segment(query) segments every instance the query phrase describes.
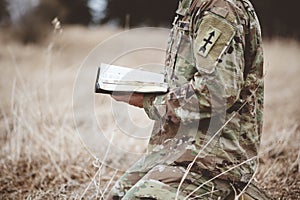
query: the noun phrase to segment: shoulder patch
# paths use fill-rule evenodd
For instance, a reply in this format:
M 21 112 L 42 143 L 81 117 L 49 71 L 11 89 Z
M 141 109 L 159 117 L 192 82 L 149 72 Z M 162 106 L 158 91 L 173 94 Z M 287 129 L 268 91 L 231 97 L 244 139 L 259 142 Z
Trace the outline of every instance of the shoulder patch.
M 219 60 L 225 51 L 228 47 L 236 32 L 235 28 L 228 20 L 217 15 L 213 13 L 209 12 L 209 13 L 205 15 L 200 19 L 199 24 L 199 28 L 198 28 L 194 42 L 194 54 L 195 56 L 197 69 L 205 72 L 206 73 L 212 73 L 217 65 Z
M 212 26 L 210 26 L 204 35 L 204 36 L 201 43 L 200 42 L 200 47 L 198 51 L 198 52 L 201 56 L 206 57 L 216 42 L 220 36 L 222 32 L 216 28 L 215 28 Z

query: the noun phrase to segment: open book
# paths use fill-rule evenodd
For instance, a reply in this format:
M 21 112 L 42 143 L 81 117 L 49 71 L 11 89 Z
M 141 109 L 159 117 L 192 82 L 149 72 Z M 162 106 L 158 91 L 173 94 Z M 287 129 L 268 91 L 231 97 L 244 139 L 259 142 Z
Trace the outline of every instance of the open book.
M 102 93 L 125 92 L 150 93 L 166 93 L 168 90 L 168 85 L 165 81 L 165 78 L 163 74 L 146 71 L 138 69 L 134 69 L 125 67 L 111 65 L 105 64 L 101 64 L 98 70 L 95 88 L 95 93 Z

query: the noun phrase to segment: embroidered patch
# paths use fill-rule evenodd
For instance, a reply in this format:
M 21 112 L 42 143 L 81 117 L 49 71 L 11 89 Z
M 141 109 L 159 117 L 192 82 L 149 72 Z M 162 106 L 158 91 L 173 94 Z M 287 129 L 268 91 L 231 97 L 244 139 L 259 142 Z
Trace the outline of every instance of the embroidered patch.
M 236 31 L 234 26 L 228 20 L 217 15 L 213 13 L 208 12 L 199 20 L 199 24 L 197 34 L 193 44 L 194 53 L 196 61 L 196 66 L 199 71 L 206 73 L 212 73 L 215 69 L 219 62 L 217 61 L 221 58 L 228 47 L 234 36 Z
M 201 43 L 200 44 L 200 49 L 199 47 L 198 52 L 201 56 L 206 57 L 214 45 L 215 44 L 222 33 L 221 31 L 211 26 L 210 26 L 207 31 L 204 35 L 204 36 Z

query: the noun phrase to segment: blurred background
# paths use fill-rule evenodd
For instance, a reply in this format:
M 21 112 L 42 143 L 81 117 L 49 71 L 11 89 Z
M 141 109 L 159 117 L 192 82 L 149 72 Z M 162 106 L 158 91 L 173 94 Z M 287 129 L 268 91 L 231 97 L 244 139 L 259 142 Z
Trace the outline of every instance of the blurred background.
M 131 28 L 152 26 L 170 28 L 179 0 L 0 0 L 0 199 L 104 199 L 112 186 L 124 171 L 109 167 L 117 163 L 125 168 L 131 164 L 128 152 L 144 153 L 147 141 L 137 142 L 127 135 L 121 134 L 120 128 L 115 126 L 115 119 L 111 109 L 112 105 L 111 98 L 106 95 L 95 95 L 95 113 L 98 122 L 114 148 L 120 147 L 124 153 L 106 157 L 106 166 L 90 152 L 91 148 L 87 148 L 77 133 L 79 128 L 97 134 L 94 124 L 87 123 L 86 115 L 81 114 L 75 126 L 74 122 L 73 91 L 80 67 L 87 56 L 95 46 L 113 36 Z M 277 1 L 271 0 L 252 0 L 262 25 L 265 57 L 265 104 L 264 127 L 261 146 L 260 165 L 254 181 L 276 199 L 300 199 L 300 94 L 300 56 L 300 34 L 298 1 L 294 0 Z M 101 56 L 113 57 L 123 48 L 129 48 L 146 40 L 151 43 L 167 44 L 168 36 L 168 29 L 158 29 L 150 31 L 146 29 L 114 43 L 117 45 L 106 46 L 103 55 L 98 55 L 95 51 L 92 63 L 95 72 Z M 136 67 L 149 63 L 164 63 L 164 51 L 147 51 L 133 51 L 117 59 L 119 64 Z M 151 124 L 143 110 L 128 107 L 129 119 L 139 125 Z M 89 135 L 92 144 L 104 154 L 107 149 L 102 140 L 96 140 Z M 93 94 L 93 85 L 82 89 L 79 94 L 84 97 L 87 93 Z M 89 82 L 94 82 L 94 77 L 89 77 Z
M 106 24 L 122 27 L 157 26 L 170 27 L 178 1 L 176 0 L 166 0 L 162 1 L 156 0 L 101 0 L 0 0 L 0 27 L 3 29 L 11 29 L 23 43 L 39 41 L 49 31 L 50 27 L 49 23 L 54 17 L 58 17 L 63 24 L 79 24 L 87 27 Z M 251 0 L 255 7 L 260 18 L 263 29 L 263 35 L 266 37 L 290 37 L 300 40 L 300 35 L 299 16 L 297 0 L 276 1 L 272 0 Z

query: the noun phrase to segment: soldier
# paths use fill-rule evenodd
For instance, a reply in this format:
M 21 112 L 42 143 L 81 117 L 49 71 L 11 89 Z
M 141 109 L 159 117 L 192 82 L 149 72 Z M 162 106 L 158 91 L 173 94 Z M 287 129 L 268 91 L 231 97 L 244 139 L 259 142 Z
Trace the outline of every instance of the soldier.
M 258 164 L 257 156 L 259 149 L 263 118 L 263 56 L 261 32 L 259 23 L 253 7 L 249 0 L 182 0 L 179 4 L 176 17 L 174 21 L 166 56 L 166 78 L 170 87 L 169 93 L 162 95 L 151 94 L 145 95 L 135 93 L 129 96 L 123 95 L 113 95 L 114 100 L 127 102 L 132 105 L 143 108 L 151 119 L 155 120 L 155 125 L 149 143 L 147 154 L 123 175 L 115 185 L 110 194 L 110 199 L 157 199 L 161 200 L 176 199 L 267 199 L 269 198 L 252 183 Z

